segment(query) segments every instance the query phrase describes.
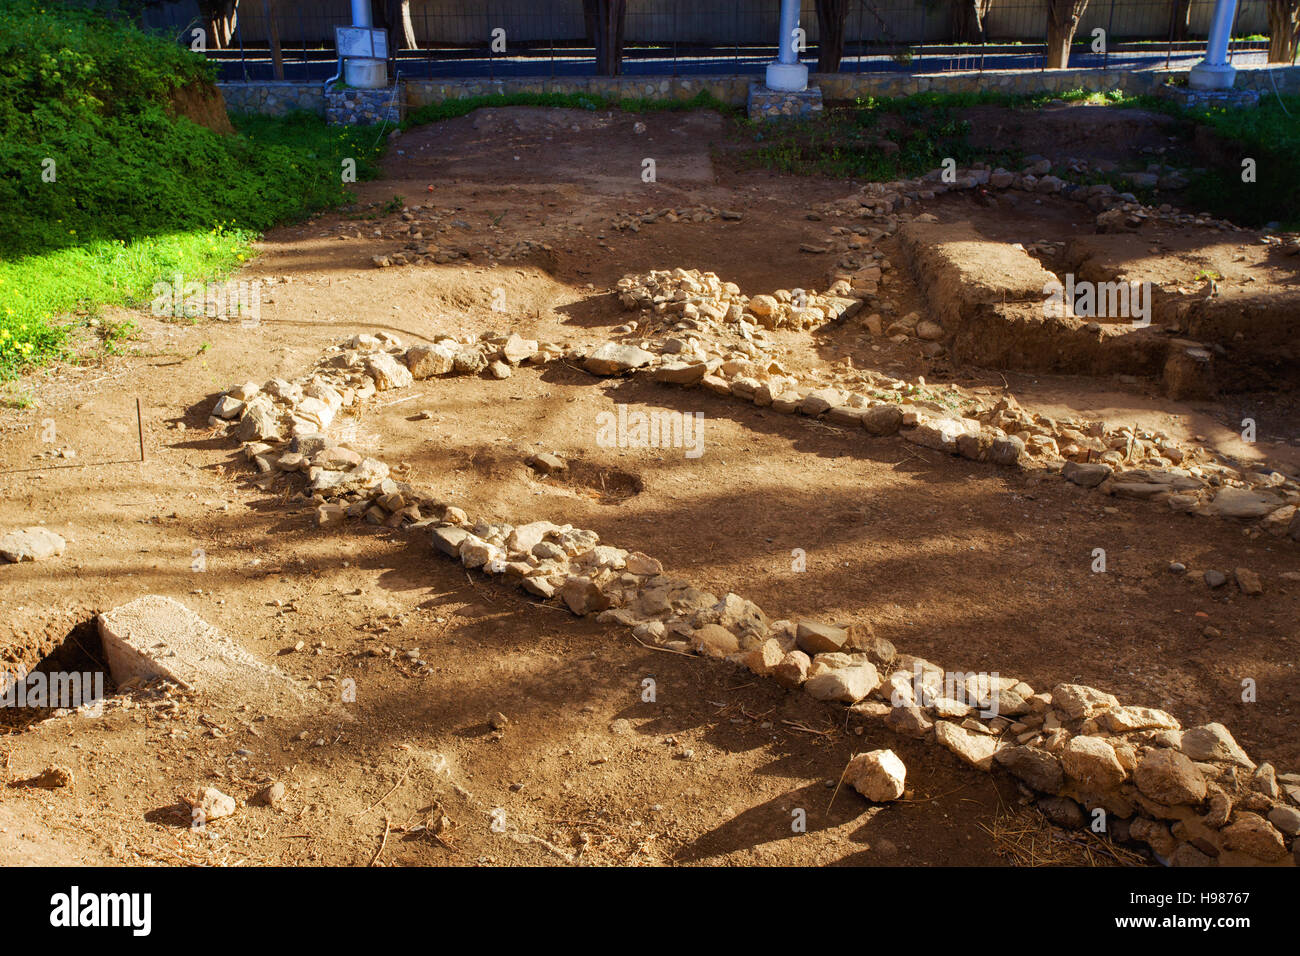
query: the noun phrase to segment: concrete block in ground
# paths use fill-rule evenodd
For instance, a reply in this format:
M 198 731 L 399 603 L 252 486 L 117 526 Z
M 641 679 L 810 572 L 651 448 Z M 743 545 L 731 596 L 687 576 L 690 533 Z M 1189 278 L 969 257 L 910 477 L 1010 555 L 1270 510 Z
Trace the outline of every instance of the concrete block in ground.
M 98 627 L 110 673 L 118 686 L 135 677 L 144 680 L 162 678 L 215 697 L 250 702 L 303 703 L 303 694 L 284 673 L 258 660 L 184 605 L 172 599 L 149 594 L 98 616 Z

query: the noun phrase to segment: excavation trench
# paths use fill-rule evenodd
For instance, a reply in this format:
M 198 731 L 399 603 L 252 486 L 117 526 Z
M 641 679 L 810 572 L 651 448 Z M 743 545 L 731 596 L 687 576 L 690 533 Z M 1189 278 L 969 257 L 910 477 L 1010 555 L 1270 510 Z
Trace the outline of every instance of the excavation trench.
M 95 614 L 82 620 L 45 650 L 32 648 L 15 655 L 17 659 L 7 664 L 0 679 L 0 732 L 19 732 L 64 710 L 87 707 L 90 714 L 117 690 L 106 662 Z
M 912 223 L 899 232 L 919 291 L 944 327 L 947 343 L 956 362 L 1002 369 L 1096 376 L 1129 375 L 1153 380 L 1170 399 L 1211 399 L 1215 395 L 1292 384 L 1297 376 L 1296 330 L 1300 327 L 1300 292 L 1254 294 L 1236 287 L 1221 294 L 1212 269 L 1178 275 L 1167 252 L 1155 253 L 1136 235 L 1094 235 L 1071 240 L 1055 255 L 987 239 L 969 224 Z M 1262 259 L 1249 265 L 1261 269 L 1279 268 Z

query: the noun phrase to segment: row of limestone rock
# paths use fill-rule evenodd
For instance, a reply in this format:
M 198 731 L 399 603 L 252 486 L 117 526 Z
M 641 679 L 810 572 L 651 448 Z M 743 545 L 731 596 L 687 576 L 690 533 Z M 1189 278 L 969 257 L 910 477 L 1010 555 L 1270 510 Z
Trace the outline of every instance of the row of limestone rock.
M 306 480 L 306 489 L 318 503 L 315 520 L 321 525 L 338 524 L 348 516 L 391 527 L 425 523 L 434 515 L 441 517 L 447 505 L 391 476 L 387 463 L 364 455 L 330 435 L 330 429 L 378 393 L 410 386 L 414 380 L 442 376 L 494 373 L 503 378 L 513 366 L 530 361 L 546 361 L 562 353 L 517 336 L 463 341 L 447 338 L 431 344 L 405 348 L 396 336 L 382 332 L 378 335 L 362 334 L 329 349 L 313 370 L 293 382 L 275 378 L 260 386 L 250 382 L 228 390 L 215 404 L 209 422 L 230 427 L 231 434 L 242 442 L 244 453 L 269 480 L 288 474 L 302 474 Z
M 477 522 L 453 507 L 432 530 L 433 549 L 487 574 L 501 576 L 541 599 L 555 598 L 576 615 L 596 615 L 599 622 L 627 626 L 639 641 L 725 661 L 883 723 L 896 733 L 939 743 L 976 770 L 1010 773 L 1051 819 L 1067 826 L 1093 825 L 1100 810 L 1111 837 L 1146 844 L 1160 861 L 1174 865 L 1238 865 L 1291 864 L 1300 821 L 1300 774 L 1278 775 L 1269 764 L 1255 765 L 1219 723 L 1183 730 L 1174 716 L 1153 708 L 1121 705 L 1113 695 L 1082 685 L 1060 684 L 1045 694 L 1016 679 L 987 674 L 954 675 L 926 660 L 897 653 L 891 643 L 870 633 L 811 621 L 770 620 L 760 607 L 735 593 L 718 596 L 665 573 L 658 561 L 644 554 L 600 543 L 597 533 L 541 521 L 518 526 Z M 902 797 L 906 770 L 898 756 L 887 750 L 855 756 L 844 778 L 868 799 L 881 802 Z
M 661 336 L 634 344 L 610 342 L 595 348 L 569 348 L 510 335 L 465 342 L 449 339 L 405 349 L 394 335 L 360 335 L 330 351 L 310 374 L 293 383 L 275 378 L 260 387 L 250 382 L 227 391 L 214 405 L 212 422 L 236 421 L 234 430 L 261 471 L 304 471 L 313 490 L 346 499 L 345 506 L 379 521 L 364 492 L 389 476 L 382 464 L 320 438 L 336 417 L 377 393 L 431 377 L 483 373 L 505 379 L 517 365 L 566 359 L 601 377 L 641 372 L 666 385 L 695 386 L 779 411 L 816 418 L 878 436 L 895 435 L 920 446 L 982 462 L 1028 469 L 1117 497 L 1158 502 L 1177 512 L 1254 521 L 1258 532 L 1300 541 L 1300 485 L 1278 472 L 1246 473 L 1212 459 L 1202 447 L 1184 447 L 1165 433 L 1030 414 L 1007 395 L 993 404 L 956 391 L 864 373 L 876 387 L 855 391 L 838 384 L 817 385 L 801 381 L 769 354 L 763 341 L 683 319 Z M 419 521 L 418 502 L 408 501 L 396 519 L 390 509 L 383 522 Z M 700 275 L 703 288 L 712 288 L 716 276 Z M 323 511 L 324 520 L 338 520 L 337 508 Z M 391 504 L 398 500 L 390 489 L 379 496 Z
M 433 548 L 470 568 L 511 581 L 533 596 L 558 599 L 573 613 L 628 627 L 639 641 L 724 660 L 884 724 L 898 734 L 937 742 L 979 771 L 1011 773 L 1052 819 L 1065 825 L 1092 825 L 1099 810 L 1112 837 L 1147 844 L 1160 861 L 1176 865 L 1291 864 L 1300 821 L 1300 774 L 1278 776 L 1270 764 L 1255 765 L 1220 723 L 1184 730 L 1172 715 L 1153 708 L 1123 705 L 1112 695 L 1083 685 L 1059 684 L 1044 694 L 1020 680 L 987 674 L 952 675 L 929 661 L 897 653 L 891 643 L 871 634 L 813 621 L 772 620 L 754 603 L 732 592 L 720 597 L 664 573 L 660 563 L 647 555 L 600 543 L 597 533 L 542 521 L 516 526 L 475 522 L 454 508 L 432 530 Z M 845 778 L 868 799 L 885 802 L 902 796 L 905 766 L 890 750 L 855 756 Z
M 386 463 L 362 456 L 327 435 L 338 419 L 321 408 L 354 408 L 376 393 L 410 385 L 428 347 L 404 350 L 394 337 L 359 336 L 331 352 L 297 383 L 275 380 L 260 390 L 243 387 L 222 396 L 255 408 L 231 427 L 250 457 L 271 480 L 302 481 L 324 523 L 343 522 L 349 514 L 372 523 L 428 528 L 434 550 L 470 568 L 511 581 L 533 596 L 560 602 L 572 612 L 630 628 L 636 639 L 677 651 L 718 658 L 884 724 L 898 734 L 935 741 L 978 770 L 1010 773 L 1051 818 L 1065 825 L 1082 825 L 1104 811 L 1112 837 L 1145 843 L 1161 861 L 1177 865 L 1294 863 L 1295 838 L 1300 829 L 1300 774 L 1277 774 L 1269 764 L 1255 765 L 1219 723 L 1185 730 L 1171 714 L 1145 707 L 1126 706 L 1104 691 L 1067 683 L 1041 693 L 1022 681 L 993 674 L 953 674 L 931 662 L 904 654 L 866 628 L 843 628 L 815 621 L 771 620 L 756 604 L 732 592 L 720 597 L 667 574 L 651 556 L 601 543 L 596 532 L 542 521 L 515 526 L 474 520 L 461 509 L 389 477 Z M 870 800 L 894 800 L 902 795 L 906 768 L 890 750 L 855 756 L 844 778 Z M 483 361 L 535 361 L 548 354 L 542 346 L 512 337 L 500 343 L 444 343 L 454 370 L 460 353 L 475 350 Z
M 715 274 L 679 269 L 624 277 L 618 284 L 625 306 L 636 309 L 650 303 L 661 330 L 635 343 L 612 342 L 574 354 L 593 375 L 616 375 L 639 372 L 667 385 L 698 386 L 776 410 L 822 419 L 879 436 L 897 434 L 914 444 L 983 462 L 1042 471 L 1115 497 L 1161 502 L 1175 512 L 1257 520 L 1259 531 L 1300 541 L 1300 484 L 1276 471 L 1246 472 L 1217 460 L 1202 446 L 1185 446 L 1164 432 L 1125 426 L 1112 428 L 1100 421 L 1054 418 L 1027 412 L 1009 395 L 991 403 L 989 399 L 867 372 L 855 373 L 859 381 L 873 386 L 857 391 L 846 383 L 808 383 L 789 373 L 772 354 L 771 345 L 754 325 L 753 303 L 761 298 L 788 299 L 802 290 L 746 298 L 735 284 L 721 281 Z M 850 296 L 871 294 L 863 289 L 875 279 L 862 279 L 864 286 L 847 289 Z

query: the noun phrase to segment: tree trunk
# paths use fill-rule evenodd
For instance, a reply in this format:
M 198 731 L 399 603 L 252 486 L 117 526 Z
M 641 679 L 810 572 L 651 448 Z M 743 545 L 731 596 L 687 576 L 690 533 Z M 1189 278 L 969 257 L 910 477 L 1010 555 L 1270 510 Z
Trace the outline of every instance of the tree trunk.
M 983 42 L 985 38 L 985 21 L 993 0 L 953 0 L 953 36 L 956 43 L 974 43 Z
M 605 76 L 617 76 L 621 74 L 621 64 L 623 47 L 626 0 L 583 0 L 584 20 L 588 37 L 594 44 L 597 74 Z
M 399 49 L 417 50 L 418 46 L 410 12 L 410 0 L 372 0 L 372 18 L 376 28 L 385 30 L 389 32 L 390 54 Z
M 838 73 L 843 55 L 849 0 L 816 0 L 816 10 L 819 32 L 817 73 Z
M 1268 0 L 1269 45 L 1268 56 L 1268 63 L 1292 63 L 1296 57 L 1298 43 L 1300 43 L 1300 0 Z
M 272 59 L 274 79 L 282 82 L 285 78 L 281 45 L 278 30 L 278 25 L 272 10 L 270 0 L 262 0 L 262 8 L 266 20 L 268 40 Z
M 394 7 L 392 19 L 395 22 L 400 22 L 404 48 L 410 50 L 418 50 L 418 44 L 411 16 L 411 5 L 410 0 L 389 0 L 390 9 Z
M 234 35 L 237 24 L 237 14 L 238 0 L 200 0 L 199 7 L 207 35 L 207 45 L 213 49 L 224 49 L 228 47 Z
M 1175 41 L 1186 41 L 1189 35 L 1190 27 L 1190 18 L 1191 0 L 1172 0 L 1172 10 L 1171 14 L 1172 20 L 1171 39 Z
M 1048 0 L 1048 9 L 1046 67 L 1052 69 L 1063 69 L 1068 67 L 1069 62 L 1070 48 L 1081 17 L 1087 5 L 1087 0 Z

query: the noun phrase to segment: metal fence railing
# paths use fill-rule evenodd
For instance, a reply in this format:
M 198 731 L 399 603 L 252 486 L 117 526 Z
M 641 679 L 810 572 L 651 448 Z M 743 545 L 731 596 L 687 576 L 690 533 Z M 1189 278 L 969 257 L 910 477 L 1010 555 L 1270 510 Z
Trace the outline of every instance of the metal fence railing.
M 390 75 L 409 77 L 544 77 L 591 76 L 598 68 L 580 0 L 411 0 L 409 25 L 415 48 L 407 49 L 405 23 L 390 23 Z M 839 71 L 924 73 L 1044 68 L 1047 0 L 992 0 L 982 35 L 973 42 L 958 42 L 957 0 L 851 0 Z M 760 0 L 627 0 L 622 68 L 626 76 L 759 74 L 776 53 L 777 4 Z M 209 40 L 207 52 L 224 80 L 323 81 L 335 71 L 334 27 L 351 23 L 348 0 L 246 2 L 237 4 L 230 41 L 219 49 Z M 1104 69 L 1188 65 L 1202 56 L 1214 0 L 1190 0 L 1181 29 L 1176 21 L 1177 0 L 1091 0 L 1076 32 L 1070 67 Z M 1236 66 L 1264 63 L 1268 46 L 1266 0 L 1239 0 L 1230 54 Z M 190 3 L 150 7 L 145 22 L 189 46 L 195 29 L 203 26 Z M 815 70 L 820 51 L 814 0 L 805 0 L 801 25 L 807 33 L 803 61 Z M 1098 44 L 1094 31 L 1105 31 Z

